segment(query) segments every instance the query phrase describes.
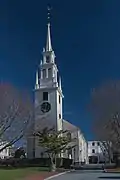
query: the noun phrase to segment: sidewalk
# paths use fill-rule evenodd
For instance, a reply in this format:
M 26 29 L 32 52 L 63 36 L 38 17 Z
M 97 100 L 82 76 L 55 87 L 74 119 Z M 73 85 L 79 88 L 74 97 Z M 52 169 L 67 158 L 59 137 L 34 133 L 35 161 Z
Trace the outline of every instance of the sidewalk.
M 40 172 L 40 173 L 28 176 L 28 177 L 23 180 L 44 180 L 44 179 L 49 177 L 55 175 L 59 174 L 59 172 Z

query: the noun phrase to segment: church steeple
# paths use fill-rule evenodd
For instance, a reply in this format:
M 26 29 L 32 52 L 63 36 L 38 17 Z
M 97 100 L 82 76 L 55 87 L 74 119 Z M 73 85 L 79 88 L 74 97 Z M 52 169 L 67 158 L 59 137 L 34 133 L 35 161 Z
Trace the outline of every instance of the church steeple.
M 45 46 L 45 48 L 43 48 L 43 54 L 42 52 L 43 58 L 42 63 L 40 65 L 40 81 L 39 79 L 40 84 L 40 88 L 42 87 L 46 88 L 44 87 L 58 87 L 58 80 L 57 82 L 58 71 L 57 66 L 55 62 L 55 54 L 52 48 L 51 38 L 50 25 L 51 27 L 50 22 L 50 10 L 52 9 L 48 8 L 48 15 L 47 19 L 48 17 L 47 32 L 47 38 Z
M 45 64 L 54 63 L 55 57 L 55 56 L 54 52 L 52 48 L 51 37 L 51 31 L 50 26 L 51 28 L 50 19 L 50 10 L 51 10 L 48 6 L 48 11 L 47 16 L 48 14 L 47 19 L 48 19 L 47 28 L 47 37 L 45 47 L 43 50 L 43 64 Z
M 47 35 L 46 48 L 46 52 L 52 51 L 51 37 L 50 30 L 50 23 L 48 23 L 47 26 Z

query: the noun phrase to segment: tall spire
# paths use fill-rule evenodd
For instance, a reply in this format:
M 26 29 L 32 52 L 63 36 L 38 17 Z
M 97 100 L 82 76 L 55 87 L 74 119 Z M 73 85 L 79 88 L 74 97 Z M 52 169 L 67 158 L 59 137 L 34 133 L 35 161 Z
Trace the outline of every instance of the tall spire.
M 51 37 L 50 30 L 50 12 L 51 8 L 48 7 L 47 11 L 48 9 L 48 15 L 47 20 L 48 18 L 47 31 L 47 36 L 46 47 L 46 51 L 52 51 Z

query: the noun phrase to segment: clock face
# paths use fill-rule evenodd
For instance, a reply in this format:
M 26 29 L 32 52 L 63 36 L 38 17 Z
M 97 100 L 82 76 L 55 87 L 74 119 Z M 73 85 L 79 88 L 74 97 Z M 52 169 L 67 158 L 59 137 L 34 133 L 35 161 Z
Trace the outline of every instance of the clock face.
M 49 63 L 50 61 L 50 57 L 48 56 L 46 56 L 46 62 Z
M 51 108 L 51 107 L 50 103 L 46 102 L 42 103 L 41 107 L 41 111 L 44 113 L 49 112 Z

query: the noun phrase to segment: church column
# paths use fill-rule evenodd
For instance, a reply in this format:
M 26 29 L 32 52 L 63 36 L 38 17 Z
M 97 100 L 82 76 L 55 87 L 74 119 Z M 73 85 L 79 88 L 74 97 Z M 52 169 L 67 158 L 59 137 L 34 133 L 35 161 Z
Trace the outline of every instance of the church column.
M 41 75 L 40 79 L 43 79 L 43 70 L 41 70 Z
M 59 85 L 60 91 L 62 89 L 61 86 L 61 77 L 59 75 Z
M 48 67 L 46 70 L 46 78 L 48 78 Z
M 36 80 L 35 89 L 39 89 L 39 82 L 38 71 L 36 71 Z
M 54 71 L 53 66 L 51 72 L 52 70 L 52 78 L 54 78 Z

